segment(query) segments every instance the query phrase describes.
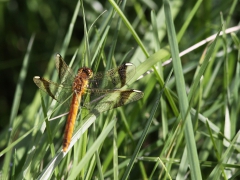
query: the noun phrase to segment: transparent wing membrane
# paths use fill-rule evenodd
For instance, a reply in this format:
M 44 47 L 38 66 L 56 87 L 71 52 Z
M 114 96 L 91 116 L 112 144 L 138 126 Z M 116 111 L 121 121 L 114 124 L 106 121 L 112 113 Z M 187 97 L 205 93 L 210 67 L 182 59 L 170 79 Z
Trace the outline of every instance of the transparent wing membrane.
M 113 90 L 108 89 L 104 90 L 94 89 L 88 89 L 89 94 L 91 91 L 90 99 L 91 100 L 83 105 L 83 106 L 91 111 L 99 113 L 115 108 L 125 105 L 138 100 L 142 98 L 144 94 L 143 93 L 143 92 L 136 90 L 125 90 L 111 89 Z
M 130 63 L 126 63 L 116 68 L 112 69 L 105 72 L 101 72 L 97 73 L 91 77 L 88 81 L 88 86 L 82 88 L 85 88 L 84 93 L 84 99 L 88 99 L 89 96 L 89 100 L 87 103 L 83 103 L 83 106 L 92 111 L 101 112 L 121 106 L 125 105 L 134 101 L 140 100 L 143 96 L 143 92 L 136 90 L 121 90 L 120 88 L 127 84 L 132 77 L 134 76 L 135 72 L 135 66 Z M 76 77 L 70 67 L 64 61 L 60 54 L 56 54 L 56 68 L 58 72 L 61 83 L 59 84 L 56 83 L 38 76 L 34 76 L 33 80 L 38 87 L 54 99 L 60 102 L 64 101 L 75 93 L 72 85 Z M 86 81 L 83 77 L 81 81 Z
M 67 85 L 71 86 L 74 80 L 75 76 L 71 68 L 67 65 L 63 59 L 60 54 L 57 54 L 55 60 L 56 68 L 58 72 L 59 78 L 61 80 L 61 84 Z
M 49 80 L 42 78 L 38 76 L 35 76 L 33 79 L 34 83 L 39 87 L 39 89 L 46 93 L 54 99 L 60 102 L 64 101 L 72 92 L 72 90 L 71 86 L 66 86 L 60 85 Z
M 94 75 L 89 81 L 89 87 L 93 89 L 96 88 L 106 88 L 104 89 L 120 88 L 122 87 L 134 76 L 135 72 L 135 67 L 133 64 L 129 63 L 126 63 L 114 69 L 111 69 L 105 72 L 100 72 Z

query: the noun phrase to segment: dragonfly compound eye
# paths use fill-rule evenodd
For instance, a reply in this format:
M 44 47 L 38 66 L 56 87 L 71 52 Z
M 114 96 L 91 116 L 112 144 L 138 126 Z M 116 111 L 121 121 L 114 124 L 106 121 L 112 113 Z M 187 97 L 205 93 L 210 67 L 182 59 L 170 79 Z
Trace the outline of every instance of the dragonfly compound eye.
M 92 77 L 93 73 L 91 69 L 89 68 L 86 69 L 86 70 L 89 77 Z

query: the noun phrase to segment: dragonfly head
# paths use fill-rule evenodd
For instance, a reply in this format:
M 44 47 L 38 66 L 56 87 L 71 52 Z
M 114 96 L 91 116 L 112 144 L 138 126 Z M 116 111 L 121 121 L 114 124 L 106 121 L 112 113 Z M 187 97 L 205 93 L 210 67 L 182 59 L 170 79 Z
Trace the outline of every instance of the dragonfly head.
M 87 79 L 91 78 L 93 76 L 93 72 L 90 68 L 84 67 L 82 69 L 81 67 L 78 71 L 77 75 Z

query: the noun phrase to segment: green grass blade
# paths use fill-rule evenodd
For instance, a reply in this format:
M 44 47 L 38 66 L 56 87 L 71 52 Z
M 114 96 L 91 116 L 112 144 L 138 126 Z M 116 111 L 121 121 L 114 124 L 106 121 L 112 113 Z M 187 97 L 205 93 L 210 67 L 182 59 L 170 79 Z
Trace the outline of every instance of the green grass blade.
M 56 155 L 49 163 L 46 167 L 41 173 L 38 178 L 39 179 L 46 179 L 50 178 L 50 177 L 54 170 L 67 153 L 73 146 L 76 142 L 82 135 L 92 124 L 96 119 L 96 117 L 94 115 L 90 116 L 90 115 L 85 119 L 87 119 L 84 124 L 76 129 L 76 131 L 73 136 L 70 144 L 68 149 L 66 153 L 60 152 L 56 154 Z
M 103 142 L 109 133 L 113 128 L 115 123 L 116 123 L 116 120 L 112 120 L 108 125 L 102 132 L 91 147 L 87 152 L 83 158 L 73 171 L 72 170 L 71 174 L 68 179 L 75 179 L 84 166 L 86 165 L 93 155 L 94 153 L 99 147 Z
M 138 143 L 132 156 L 130 161 L 124 174 L 122 178 L 122 180 L 124 180 L 128 179 L 128 177 L 135 161 L 142 145 L 145 139 L 148 132 L 150 126 L 153 120 L 153 118 L 155 114 L 157 109 L 158 109 L 159 102 L 162 95 L 162 90 L 158 95 L 156 99 L 156 101 L 150 114 L 150 116 L 145 127 L 140 139 L 138 142 Z
M 115 124 L 114 129 L 113 144 L 113 161 L 114 165 L 113 163 L 114 171 L 114 180 L 118 180 L 119 178 L 119 171 L 118 158 L 118 154 L 117 139 L 117 129 Z
M 104 180 L 104 176 L 102 171 L 102 167 L 101 160 L 100 159 L 98 150 L 96 150 L 95 154 L 97 165 L 99 177 L 100 180 Z
M 232 109 L 230 114 L 231 118 L 231 132 L 233 135 L 236 134 L 237 127 L 238 125 L 237 120 L 238 120 L 237 116 L 238 112 L 239 96 L 238 90 L 240 86 L 239 78 L 240 76 L 240 41 L 237 36 L 233 33 L 232 32 L 231 36 L 236 47 L 237 47 L 238 51 L 238 57 L 237 62 L 235 75 L 233 85 L 233 91 L 232 89 L 233 98 L 230 102 Z M 231 139 L 233 137 L 232 135 Z
M 80 0 L 77 3 L 73 16 L 71 20 L 71 22 L 68 29 L 67 33 L 64 39 L 62 47 L 60 53 L 62 56 L 63 57 L 65 56 L 67 48 L 68 48 L 71 38 L 73 31 L 73 27 L 74 29 L 75 24 L 80 8 Z
M 179 57 L 179 51 L 176 37 L 174 25 L 173 24 L 169 2 L 165 0 L 164 3 L 165 12 L 166 18 L 166 22 L 168 31 L 168 35 L 169 43 L 171 48 L 173 63 L 174 74 L 176 78 L 176 84 L 179 100 L 179 104 L 181 115 L 182 118 L 186 117 L 186 122 L 184 130 L 185 132 L 186 146 L 187 144 L 188 160 L 190 165 L 191 175 L 192 179 L 202 179 L 197 151 L 197 150 L 194 137 L 193 127 L 189 113 L 187 116 L 187 110 L 189 105 L 186 93 L 185 84 L 182 69 L 181 61 Z
M 128 177 L 135 161 L 142 145 L 144 141 L 149 130 L 150 126 L 151 125 L 155 114 L 157 109 L 162 96 L 162 94 L 164 91 L 166 84 L 165 84 L 163 88 L 159 93 L 156 99 L 156 101 L 150 114 L 150 116 L 144 129 L 139 140 L 134 152 L 130 161 L 124 174 L 122 178 L 123 180 L 128 179 Z M 171 73 L 170 73 L 166 82 L 168 82 L 171 75 Z
M 115 2 L 116 1 L 110 0 L 109 1 L 122 19 L 124 23 L 132 34 L 135 39 L 141 48 L 144 53 L 146 57 L 149 57 L 149 55 L 145 47 L 139 37 L 135 31 L 132 27 L 130 23 L 121 10 Z
M 106 70 L 110 69 L 112 66 L 112 62 L 114 61 L 112 61 L 114 54 L 117 43 L 118 35 L 119 37 L 119 32 L 121 27 L 122 21 L 121 17 L 118 18 L 118 19 L 116 28 L 114 33 L 113 40 L 111 44 L 110 52 L 109 53 L 107 59 Z M 123 1 L 122 6 L 122 10 L 124 10 L 126 2 L 127 1 Z M 114 66 L 116 66 L 115 63 Z
M 160 45 L 158 32 L 158 28 L 156 16 L 155 11 L 151 11 L 151 17 L 153 32 L 153 34 L 154 38 L 153 36 L 154 42 L 155 52 L 156 52 L 160 49 Z
M 233 139 L 227 148 L 225 152 L 221 155 L 221 159 L 216 166 L 212 171 L 209 176 L 208 179 L 213 179 L 215 180 L 220 179 L 221 175 L 225 176 L 225 179 L 227 179 L 226 175 L 224 174 L 226 173 L 221 170 L 222 168 L 222 166 L 226 166 L 226 164 L 231 156 L 232 151 L 233 152 L 235 144 L 237 145 L 236 141 L 237 142 L 239 142 L 240 132 L 239 130 L 238 132 Z
M 36 35 L 32 35 L 28 45 L 27 51 L 24 58 L 22 67 L 20 73 L 14 97 L 14 100 L 12 108 L 10 117 L 10 121 L 9 130 L 14 128 L 14 121 L 17 115 L 17 111 L 18 112 L 21 99 L 22 95 L 23 89 L 24 84 L 27 73 L 29 61 L 29 57 L 31 52 L 35 36 Z M 2 171 L 3 171 L 2 176 L 5 178 L 7 178 L 11 159 L 12 151 L 10 148 L 9 150 L 5 156 L 4 163 Z M 8 140 L 8 144 L 9 146 L 13 138 L 10 130 L 10 134 L 8 136 L 9 142 Z
M 86 21 L 86 18 L 84 10 L 83 0 L 79 0 L 80 3 L 82 7 L 83 18 L 84 32 L 84 42 L 85 48 L 84 52 L 87 52 L 83 54 L 85 54 L 84 61 L 85 59 L 84 64 L 86 67 L 90 67 L 92 57 L 90 56 L 90 52 L 88 32 Z
M 204 73 L 210 60 L 212 54 L 213 54 L 215 46 L 217 42 L 220 32 L 219 30 L 218 34 L 217 34 L 215 39 L 210 46 L 205 57 L 204 58 L 203 62 L 200 62 L 200 66 L 201 66 L 199 70 L 198 72 L 197 70 L 197 73 L 193 83 L 191 87 L 190 91 L 188 95 L 188 99 L 190 103 L 192 99 L 192 96 L 193 98 L 195 92 L 196 92 L 198 84 L 199 84 L 200 80 Z
M 188 16 L 186 21 L 185 21 L 178 34 L 177 37 L 178 42 L 180 42 L 183 36 L 186 31 L 186 30 L 189 26 L 189 25 L 192 20 L 192 19 L 197 12 L 197 11 L 202 3 L 203 0 L 198 0 L 195 5 L 192 9 Z

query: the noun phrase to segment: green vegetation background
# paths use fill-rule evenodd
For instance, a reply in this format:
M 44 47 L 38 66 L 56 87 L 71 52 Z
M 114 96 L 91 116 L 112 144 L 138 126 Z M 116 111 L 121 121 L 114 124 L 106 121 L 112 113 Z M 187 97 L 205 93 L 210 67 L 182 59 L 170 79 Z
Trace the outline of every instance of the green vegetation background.
M 169 27 L 166 31 L 164 14 L 162 1 L 127 1 L 123 13 L 140 39 L 139 42 L 125 22 L 119 24 L 119 13 L 110 1 L 83 1 L 84 12 L 81 5 L 70 37 L 67 36 L 78 1 L 0 1 L 0 133 L 0 159 L 0 167 L 8 172 L 1 171 L 1 174 L 19 178 L 38 177 L 54 155 L 52 149 L 41 149 L 38 153 L 44 153 L 41 160 L 27 158 L 31 148 L 35 145 L 32 141 L 37 139 L 40 128 L 25 138 L 26 132 L 35 126 L 35 121 L 44 120 L 43 116 L 37 116 L 38 110 L 44 108 L 40 100 L 40 93 L 36 95 L 37 89 L 31 78 L 36 75 L 52 78 L 54 71 L 53 57 L 57 52 L 62 53 L 68 64 L 78 49 L 74 69 L 86 63 L 87 56 L 93 57 L 97 49 L 97 45 L 88 47 L 84 46 L 84 13 L 85 14 L 87 29 L 94 23 L 89 37 L 89 44 L 93 43 L 96 38 L 100 40 L 105 35 L 100 32 L 109 12 L 114 12 L 109 23 L 109 31 L 96 59 L 99 59 L 99 68 L 102 72 L 111 59 L 111 67 L 119 65 L 123 62 L 132 62 L 137 66 L 138 76 L 146 71 L 138 67 L 141 63 L 149 61 L 149 69 L 154 65 L 161 69 L 160 62 L 164 62 L 169 56 L 155 53 L 169 45 Z M 181 179 L 180 170 L 184 169 L 184 175 L 189 175 L 184 167 L 179 164 L 180 160 L 185 157 L 184 150 L 186 143 L 183 137 L 184 130 L 178 130 L 177 111 L 181 112 L 179 108 L 174 109 L 166 94 L 163 95 L 164 100 L 159 107 L 154 104 L 159 100 L 157 94 L 164 88 L 158 75 L 166 81 L 172 67 L 171 63 L 158 73 L 154 72 L 130 86 L 145 92 L 145 97 L 141 100 L 114 112 L 115 114 L 101 116 L 100 127 L 105 127 L 105 120 L 111 121 L 116 116 L 118 120 L 105 142 L 98 151 L 99 159 L 89 166 L 90 160 L 86 161 L 88 169 L 77 173 L 74 169 L 82 159 L 75 160 L 72 169 L 68 169 L 72 157 L 84 157 L 85 152 L 81 152 L 81 156 L 77 152 L 68 155 L 54 171 L 53 177 L 80 177 L 91 178 L 95 176 L 101 178 L 112 177 L 116 179 L 128 176 L 126 172 L 130 171 L 130 177 L 134 179 L 161 178 L 177 177 Z M 194 121 L 194 129 L 198 152 L 202 177 L 210 178 L 217 174 L 224 178 L 238 176 L 239 172 L 238 158 L 240 149 L 236 147 L 229 149 L 224 145 L 224 128 L 227 123 L 226 107 L 230 114 L 231 134 L 228 142 L 232 145 L 237 142 L 239 126 L 238 122 L 240 109 L 239 103 L 234 103 L 234 98 L 239 98 L 238 70 L 239 52 L 239 33 L 235 32 L 236 36 L 227 35 L 217 42 L 215 50 L 210 51 L 215 60 L 206 71 L 205 78 L 198 88 L 191 106 L 197 111 L 201 113 L 220 129 L 221 138 L 213 126 Z M 176 32 L 180 40 L 179 47 L 180 52 L 218 32 L 220 28 L 230 28 L 239 24 L 240 16 L 239 1 L 213 1 L 179 1 L 170 2 Z M 207 44 L 182 57 L 185 84 L 188 93 L 199 71 L 198 62 L 204 58 Z M 152 124 L 144 135 L 147 137 L 138 156 L 142 157 L 132 168 L 126 167 L 136 148 L 147 122 L 151 117 Z M 52 122 L 51 127 L 57 124 L 58 130 L 54 139 L 54 144 L 57 151 L 61 146 L 63 126 L 65 122 L 63 118 L 61 122 Z M 106 155 L 113 146 L 117 150 L 112 133 L 116 135 L 118 139 L 124 131 L 127 134 L 113 159 Z M 174 100 L 177 106 L 181 104 L 176 97 L 177 91 L 174 73 L 168 82 L 167 87 L 171 90 L 170 95 Z M 26 76 L 23 83 L 19 83 L 24 60 L 24 58 L 28 60 L 27 67 L 23 72 Z M 19 143 L 3 152 L 10 144 L 20 138 L 24 138 Z M 6 156 L 10 157 L 11 166 L 5 168 L 4 164 Z M 108 57 L 112 50 L 114 40 L 118 40 L 112 58 Z M 9 142 L 9 129 L 14 126 L 14 135 Z M 15 98 L 20 98 L 16 107 L 17 111 L 13 113 L 14 109 L 13 103 Z M 42 166 L 32 165 L 26 161 L 43 162 Z M 142 51 L 141 42 L 146 47 L 150 58 Z M 28 54 L 28 47 L 31 37 L 35 38 Z M 225 168 L 235 168 L 233 174 L 225 172 Z M 96 133 L 90 132 L 97 138 L 101 131 L 97 128 Z M 44 148 L 48 145 L 46 131 L 45 132 L 45 139 Z M 16 95 L 17 83 L 22 92 Z M 111 158 L 109 167 L 106 163 L 106 157 Z M 225 161 L 226 156 L 234 161 Z M 86 136 L 79 144 L 86 142 Z M 104 168 L 100 171 L 101 161 Z M 113 162 L 119 164 L 118 166 L 113 166 Z M 222 27 L 223 21 L 228 23 Z M 90 139 L 90 145 L 95 141 Z M 108 11 L 100 16 L 104 10 Z M 177 149 L 177 153 L 170 148 Z M 125 119 L 130 122 L 126 125 Z M 177 138 L 173 133 L 179 134 Z M 182 28 L 185 23 L 187 28 Z M 69 39 L 69 44 L 64 47 Z M 34 107 L 36 111 L 30 111 Z M 118 156 L 124 156 L 118 160 Z M 197 119 L 193 112 L 192 116 Z M 156 40 L 158 35 L 160 41 Z M 62 110 L 60 114 L 67 111 Z M 203 152 L 207 149 L 208 153 Z M 221 165 L 217 165 L 219 161 Z

